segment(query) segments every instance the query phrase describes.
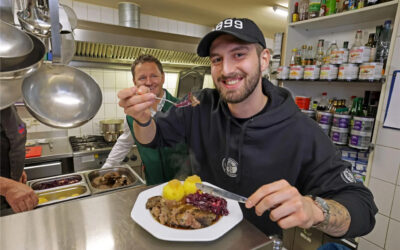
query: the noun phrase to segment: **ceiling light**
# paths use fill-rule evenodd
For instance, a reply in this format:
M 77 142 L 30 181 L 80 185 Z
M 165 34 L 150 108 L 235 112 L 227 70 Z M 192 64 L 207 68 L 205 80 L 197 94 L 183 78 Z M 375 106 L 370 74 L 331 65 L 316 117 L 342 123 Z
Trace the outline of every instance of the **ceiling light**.
M 287 8 L 284 7 L 279 5 L 275 5 L 274 7 L 273 5 L 273 9 L 275 13 L 282 16 L 286 16 L 288 15 L 288 11 Z

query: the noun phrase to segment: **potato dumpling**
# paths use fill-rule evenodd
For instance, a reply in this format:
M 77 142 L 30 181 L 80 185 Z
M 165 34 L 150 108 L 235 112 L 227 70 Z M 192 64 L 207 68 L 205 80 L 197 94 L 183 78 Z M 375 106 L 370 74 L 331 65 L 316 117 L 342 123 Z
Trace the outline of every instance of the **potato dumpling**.
M 38 204 L 42 204 L 48 202 L 48 200 L 47 199 L 43 197 L 39 197 L 38 200 Z
M 202 182 L 199 176 L 195 175 L 194 175 L 187 177 L 185 181 L 184 180 L 183 188 L 184 186 L 185 195 L 196 193 L 197 189 L 197 186 L 196 188 L 195 183 L 202 183 Z
M 178 180 L 176 179 L 172 179 L 174 180 L 169 181 L 167 185 L 164 186 L 162 195 L 165 199 L 179 201 L 183 198 L 185 193 L 184 190 L 182 183 Z

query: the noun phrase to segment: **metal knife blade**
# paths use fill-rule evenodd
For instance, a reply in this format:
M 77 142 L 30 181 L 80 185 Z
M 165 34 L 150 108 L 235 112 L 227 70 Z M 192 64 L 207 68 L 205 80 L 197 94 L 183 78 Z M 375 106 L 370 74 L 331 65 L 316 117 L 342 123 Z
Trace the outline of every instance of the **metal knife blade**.
M 239 202 L 244 203 L 247 201 L 247 198 L 228 191 L 226 191 L 226 190 L 214 187 L 201 183 L 196 183 L 196 187 L 202 191 L 206 193 L 207 193 L 218 196 L 224 198 L 234 200 Z

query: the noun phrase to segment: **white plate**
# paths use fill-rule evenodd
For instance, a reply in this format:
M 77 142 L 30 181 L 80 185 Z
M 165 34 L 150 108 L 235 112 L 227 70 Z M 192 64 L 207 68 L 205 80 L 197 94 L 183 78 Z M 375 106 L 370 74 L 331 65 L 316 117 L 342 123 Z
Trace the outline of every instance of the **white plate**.
M 150 210 L 146 209 L 146 203 L 148 199 L 154 196 L 158 196 L 162 194 L 162 188 L 168 183 L 165 183 L 144 191 L 139 194 L 131 212 L 132 219 L 143 228 L 155 237 L 162 240 L 171 241 L 212 241 L 219 238 L 235 226 L 244 218 L 238 202 L 227 199 L 227 208 L 230 213 L 226 216 L 222 216 L 217 222 L 210 226 L 199 229 L 175 229 L 161 224 L 151 215 Z M 215 185 L 204 182 L 206 184 L 213 186 Z

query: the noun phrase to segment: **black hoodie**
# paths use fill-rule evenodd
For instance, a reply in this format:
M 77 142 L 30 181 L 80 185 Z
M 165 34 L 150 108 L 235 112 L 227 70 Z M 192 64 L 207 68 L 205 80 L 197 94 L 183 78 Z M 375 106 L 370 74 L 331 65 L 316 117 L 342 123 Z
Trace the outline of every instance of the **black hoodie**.
M 351 224 L 349 230 L 344 237 L 354 237 L 367 234 L 373 229 L 375 222 L 374 215 L 378 212 L 371 193 L 362 183 L 356 183 L 350 169 L 350 165 L 340 159 L 340 155 L 330 140 L 315 122 L 300 112 L 287 90 L 274 86 L 264 78 L 262 83 L 263 91 L 268 97 L 268 103 L 266 109 L 255 116 L 243 121 L 237 119 L 231 115 L 227 105 L 219 96 L 218 91 L 211 89 L 205 89 L 196 94 L 201 104 L 194 107 L 172 108 L 166 113 L 161 113 L 156 115 L 157 130 L 156 137 L 148 146 L 152 147 L 161 146 L 170 146 L 183 141 L 189 145 L 192 165 L 192 172 L 198 174 L 203 181 L 209 182 L 229 191 L 248 197 L 263 185 L 279 180 L 284 179 L 297 188 L 302 195 L 314 195 L 335 200 L 343 205 L 349 210 L 351 217 Z M 254 209 L 247 209 L 242 205 L 243 216 L 268 235 L 281 234 L 281 230 L 278 225 L 270 220 L 267 213 L 260 217 L 255 214 Z

